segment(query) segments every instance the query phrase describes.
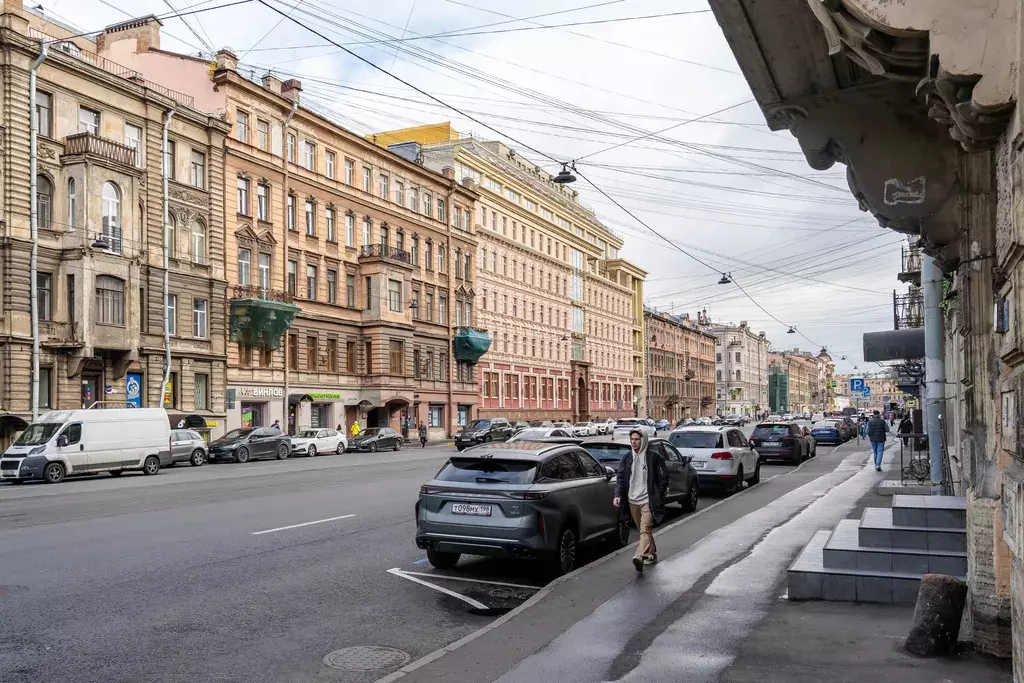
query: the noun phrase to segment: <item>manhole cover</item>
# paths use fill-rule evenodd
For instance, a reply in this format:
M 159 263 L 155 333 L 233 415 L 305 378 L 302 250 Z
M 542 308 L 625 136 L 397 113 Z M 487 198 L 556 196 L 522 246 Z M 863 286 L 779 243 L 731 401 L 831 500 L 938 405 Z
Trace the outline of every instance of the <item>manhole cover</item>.
M 410 661 L 410 655 L 403 651 L 389 647 L 371 646 L 355 646 L 336 650 L 324 656 L 324 663 L 333 668 L 351 671 L 363 672 L 402 666 Z

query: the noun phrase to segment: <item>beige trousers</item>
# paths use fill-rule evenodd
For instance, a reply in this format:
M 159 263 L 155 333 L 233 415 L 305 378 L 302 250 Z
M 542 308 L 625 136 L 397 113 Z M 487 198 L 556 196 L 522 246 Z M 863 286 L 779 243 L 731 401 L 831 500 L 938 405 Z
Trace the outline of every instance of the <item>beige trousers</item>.
M 636 557 L 651 556 L 656 555 L 657 551 L 653 535 L 653 516 L 647 502 L 639 505 L 629 502 L 629 507 L 632 519 L 640 531 L 640 538 L 636 552 Z

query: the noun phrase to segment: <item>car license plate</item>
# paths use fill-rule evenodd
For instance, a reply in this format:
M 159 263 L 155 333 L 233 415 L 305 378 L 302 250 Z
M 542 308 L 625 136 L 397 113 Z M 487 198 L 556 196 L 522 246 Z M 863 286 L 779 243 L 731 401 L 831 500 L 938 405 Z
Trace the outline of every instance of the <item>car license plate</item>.
M 763 443 L 763 447 L 770 448 L 774 448 L 778 447 L 782 444 L 781 443 L 776 441 L 771 441 L 769 442 L 767 441 Z
M 691 463 L 694 468 L 695 469 L 700 470 L 705 468 L 706 463 L 702 461 L 692 461 Z
M 459 503 L 453 503 L 451 509 L 452 513 L 460 515 L 487 516 L 491 516 L 492 506 L 490 505 Z

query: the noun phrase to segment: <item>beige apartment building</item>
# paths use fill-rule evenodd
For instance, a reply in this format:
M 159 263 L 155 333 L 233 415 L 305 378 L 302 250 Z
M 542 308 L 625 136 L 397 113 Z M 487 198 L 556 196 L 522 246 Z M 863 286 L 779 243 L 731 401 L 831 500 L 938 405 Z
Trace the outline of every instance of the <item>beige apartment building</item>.
M 175 74 L 174 86 L 229 123 L 223 163 L 218 166 L 226 191 L 227 233 L 223 255 L 227 273 L 228 351 L 226 402 L 228 426 L 280 424 L 292 431 L 310 426 L 387 426 L 414 430 L 420 420 L 429 426 L 432 437 L 443 437 L 474 416 L 478 397 L 475 347 L 487 342 L 472 332 L 477 240 L 471 217 L 477 196 L 472 183 L 456 183 L 453 172 L 435 172 L 379 147 L 301 106 L 301 83 L 267 76 L 256 84 L 237 71 L 237 57 L 227 49 L 218 52 L 213 70 L 207 62 L 159 50 L 159 21 L 150 17 L 108 28 L 101 37 L 104 55 L 124 62 L 144 75 Z
M 715 369 L 715 337 L 687 316 L 678 316 L 648 308 L 645 311 L 645 329 L 647 337 L 649 383 L 648 390 L 648 416 L 654 419 L 667 419 L 674 424 L 680 419 L 714 415 L 716 390 Z
M 751 417 L 766 410 L 768 406 L 769 341 L 763 331 L 755 332 L 745 320 L 738 323 L 709 323 L 706 328 L 716 339 L 716 405 L 718 414 L 736 414 Z
M 453 168 L 457 178 L 479 188 L 479 199 L 471 219 L 479 244 L 477 255 L 476 324 L 486 330 L 494 341 L 479 363 L 481 414 L 506 417 L 513 420 L 556 419 L 584 420 L 632 415 L 644 405 L 643 290 L 644 271 L 620 257 L 623 240 L 600 223 L 571 187 L 554 184 L 552 176 L 501 143 L 460 136 L 447 122 L 376 134 L 371 139 L 434 170 Z
M 226 283 L 224 270 L 223 141 L 229 127 L 217 117 L 197 110 L 192 97 L 168 87 L 171 83 L 149 81 L 121 63 L 99 56 L 96 44 L 24 7 L 20 0 L 5 0 L 0 20 L 4 85 L 1 188 L 3 203 L 0 249 L 0 416 L 0 440 L 31 416 L 30 231 L 29 71 L 45 40 L 49 52 L 39 68 L 37 85 L 38 157 L 36 196 L 38 205 L 39 410 L 85 408 L 99 401 L 140 406 L 164 406 L 172 411 L 198 414 L 214 433 L 224 428 Z M 169 204 L 174 229 L 168 231 L 169 265 L 170 383 L 165 396 L 161 397 L 164 376 L 163 299 L 162 134 L 165 119 L 170 113 Z

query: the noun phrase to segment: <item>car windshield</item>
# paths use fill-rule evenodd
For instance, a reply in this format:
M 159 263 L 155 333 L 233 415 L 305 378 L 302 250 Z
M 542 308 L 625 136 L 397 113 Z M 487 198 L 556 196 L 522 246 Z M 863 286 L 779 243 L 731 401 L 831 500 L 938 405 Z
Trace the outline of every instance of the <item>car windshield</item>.
M 549 435 L 549 429 L 543 428 L 534 428 L 530 429 L 525 429 L 510 439 L 510 441 L 529 441 L 529 440 L 545 438 Z
M 683 431 L 673 433 L 669 435 L 669 441 L 678 448 L 718 448 L 722 447 L 722 438 L 721 434 L 716 432 L 696 431 Z
M 753 432 L 753 436 L 764 437 L 786 436 L 790 434 L 790 430 L 788 425 L 758 425 Z
M 597 460 L 602 463 L 619 462 L 629 451 L 630 447 L 625 444 L 583 444 L 583 447 Z
M 491 427 L 491 420 L 475 420 L 465 428 L 471 430 L 485 429 Z
M 360 436 L 373 436 L 377 435 L 381 432 L 381 428 L 369 428 L 360 433 Z
M 475 458 L 452 458 L 434 478 L 441 481 L 462 482 L 520 484 L 529 484 L 533 482 L 535 473 L 536 462 L 530 461 L 479 459 Z
M 224 440 L 233 440 L 245 438 L 255 430 L 252 428 L 241 428 L 239 429 L 234 429 L 226 433 L 222 438 Z
M 620 420 L 616 422 L 616 427 L 630 427 L 639 425 L 641 423 L 635 419 L 623 419 L 625 420 Z
M 297 436 L 299 438 L 316 438 L 318 431 L 316 430 L 305 430 L 298 433 Z
M 575 426 L 580 427 L 584 427 L 589 426 L 589 423 L 583 422 L 579 422 L 575 424 Z
M 15 446 L 35 446 L 47 443 L 62 425 L 61 423 L 34 423 L 29 426 L 13 444 Z

